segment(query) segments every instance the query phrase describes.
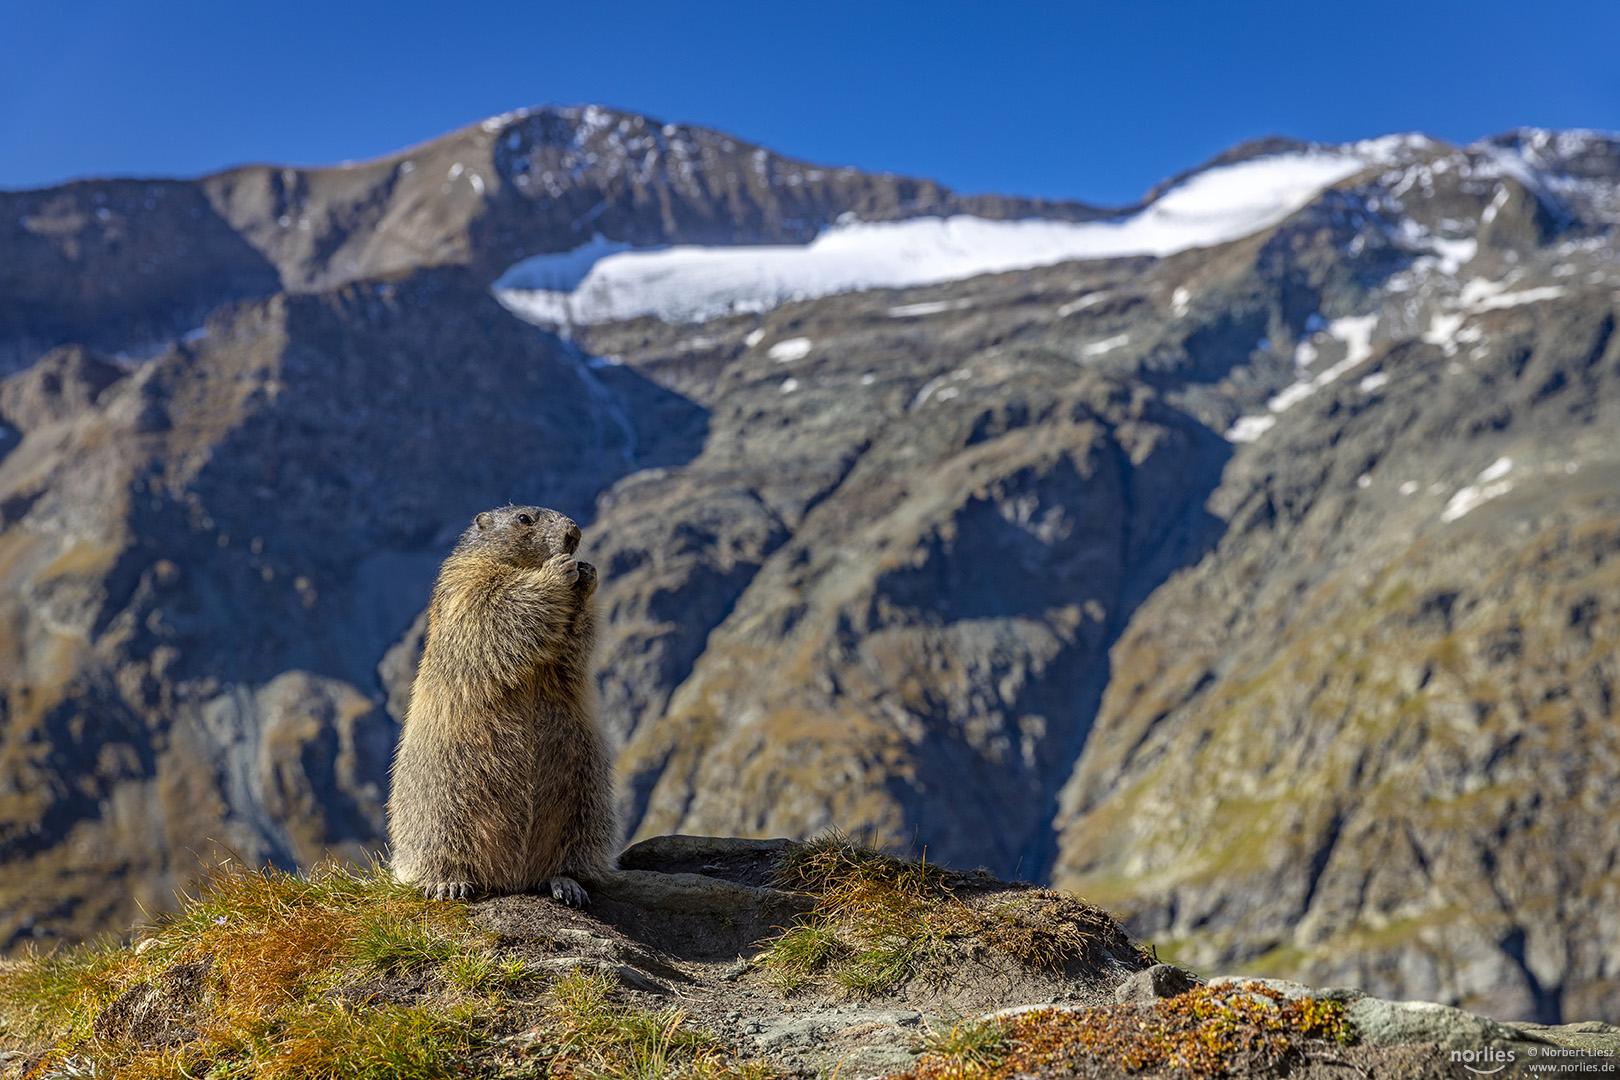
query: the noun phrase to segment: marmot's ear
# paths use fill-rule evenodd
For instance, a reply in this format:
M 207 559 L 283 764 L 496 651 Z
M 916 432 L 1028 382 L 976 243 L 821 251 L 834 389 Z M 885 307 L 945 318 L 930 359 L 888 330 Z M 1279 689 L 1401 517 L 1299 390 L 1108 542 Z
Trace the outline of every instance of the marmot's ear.
M 486 529 L 493 523 L 493 516 L 488 512 L 482 512 L 475 516 L 474 522 L 480 530 Z

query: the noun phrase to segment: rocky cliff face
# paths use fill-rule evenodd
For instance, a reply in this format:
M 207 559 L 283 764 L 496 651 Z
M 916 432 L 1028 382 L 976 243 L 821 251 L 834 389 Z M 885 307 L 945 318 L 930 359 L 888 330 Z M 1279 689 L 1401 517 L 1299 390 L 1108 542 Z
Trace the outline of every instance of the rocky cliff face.
M 588 523 L 586 547 L 602 572 L 604 720 L 618 740 L 631 830 L 779 835 L 862 828 L 950 861 L 1051 880 L 1128 911 L 1138 928 L 1191 962 L 1354 982 L 1525 1019 L 1612 1015 L 1617 1008 L 1615 903 L 1615 552 L 1620 549 L 1620 344 L 1615 341 L 1620 144 L 1595 135 L 1526 133 L 1460 150 L 1412 138 L 1337 150 L 1271 142 L 1239 149 L 1127 212 L 955 196 L 932 184 L 793 163 L 722 135 L 591 109 L 513 113 L 379 162 L 329 170 L 242 169 L 192 183 L 91 182 L 12 196 L 6 245 L 1 485 L 0 941 L 114 928 L 170 891 L 211 845 L 287 864 L 376 848 L 395 721 L 408 691 L 431 574 L 471 512 L 508 499 L 552 505 Z M 1246 163 L 1287 193 L 1217 241 L 1082 258 L 1088 238 L 1009 270 L 897 289 L 778 285 L 701 324 L 644 317 L 533 327 L 489 291 L 514 262 L 586 246 L 801 244 L 831 224 L 960 214 L 1108 231 L 1181 228 Z

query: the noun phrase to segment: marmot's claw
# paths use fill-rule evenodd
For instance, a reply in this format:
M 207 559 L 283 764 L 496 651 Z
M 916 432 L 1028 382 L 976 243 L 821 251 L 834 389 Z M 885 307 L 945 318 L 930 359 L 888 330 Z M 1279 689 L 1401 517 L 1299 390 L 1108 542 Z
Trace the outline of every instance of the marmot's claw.
M 573 879 L 564 875 L 555 875 L 546 882 L 553 898 L 571 907 L 583 907 L 589 905 L 589 897 L 586 891 Z
M 440 882 L 430 883 L 424 887 L 425 898 L 431 900 L 471 899 L 474 893 L 473 885 L 469 882 Z
M 581 565 L 578 560 L 571 555 L 557 557 L 558 566 L 557 573 L 566 584 L 573 584 L 579 579 Z
M 596 568 L 592 564 L 577 561 L 578 575 L 575 586 L 588 595 L 596 588 L 598 577 Z

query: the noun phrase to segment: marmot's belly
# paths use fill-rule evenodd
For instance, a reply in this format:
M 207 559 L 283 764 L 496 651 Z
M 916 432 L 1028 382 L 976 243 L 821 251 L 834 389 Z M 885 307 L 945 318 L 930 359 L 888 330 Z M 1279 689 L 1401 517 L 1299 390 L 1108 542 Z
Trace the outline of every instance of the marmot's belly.
M 579 840 L 583 803 L 587 797 L 586 786 L 592 782 L 596 771 L 588 753 L 595 743 L 594 732 L 585 737 L 554 720 L 543 724 L 543 734 L 538 743 L 530 789 L 532 815 L 526 851 L 526 870 L 530 885 L 538 884 L 557 873 L 567 857 L 570 845 Z

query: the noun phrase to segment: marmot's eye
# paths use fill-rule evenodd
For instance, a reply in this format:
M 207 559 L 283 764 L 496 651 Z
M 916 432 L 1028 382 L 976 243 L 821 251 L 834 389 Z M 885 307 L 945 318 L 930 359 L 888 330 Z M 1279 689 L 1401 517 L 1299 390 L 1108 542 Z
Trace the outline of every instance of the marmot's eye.
M 518 522 L 524 525 L 533 525 L 533 518 L 527 514 L 520 514 L 517 518 Z

